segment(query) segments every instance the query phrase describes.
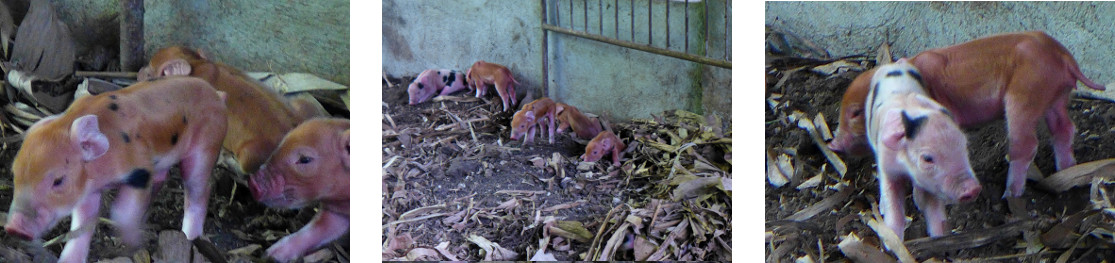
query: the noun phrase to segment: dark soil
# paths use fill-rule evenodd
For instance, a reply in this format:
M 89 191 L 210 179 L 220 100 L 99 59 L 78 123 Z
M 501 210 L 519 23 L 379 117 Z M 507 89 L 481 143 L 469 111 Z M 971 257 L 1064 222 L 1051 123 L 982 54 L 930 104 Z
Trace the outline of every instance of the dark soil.
M 552 215 L 566 220 L 584 222 L 587 229 L 593 229 L 599 219 L 619 203 L 624 189 L 630 186 L 619 177 L 579 178 L 575 161 L 584 151 L 584 145 L 575 141 L 567 134 L 556 136 L 552 145 L 541 135 L 528 145 L 509 139 L 512 111 L 503 112 L 499 98 L 490 96 L 474 102 L 429 101 L 409 106 L 406 86 L 413 77 L 390 80 L 397 86 L 389 87 L 385 82 L 383 90 L 384 114 L 390 116 L 395 126 L 384 117 L 384 165 L 394 156 L 400 157 L 395 164 L 384 170 L 384 186 L 383 220 L 385 224 L 399 219 L 401 214 L 417 208 L 444 204 L 450 211 L 496 207 L 512 199 L 519 199 L 521 203 L 500 213 L 478 216 L 455 228 L 442 222 L 445 216 L 385 227 L 385 239 L 408 234 L 418 247 L 432 248 L 442 242 L 449 242 L 448 248 L 458 259 L 471 261 L 482 260 L 478 247 L 465 239 L 470 235 L 478 235 L 518 253 L 521 260 L 527 259 L 522 251 L 538 250 L 541 227 L 530 226 L 539 210 L 561 204 L 577 204 L 572 208 L 540 213 L 543 217 Z M 490 120 L 472 122 L 475 140 L 471 132 L 413 134 L 413 132 L 456 122 L 447 112 L 451 112 L 463 120 L 486 115 Z M 574 242 L 569 251 L 553 251 L 556 258 L 575 258 L 573 254 L 587 251 L 587 244 Z M 619 171 L 608 162 L 601 161 L 592 168 L 598 176 Z M 562 156 L 561 173 L 548 164 L 556 152 Z M 400 250 L 400 255 L 384 250 L 384 260 L 405 255 L 406 251 Z M 403 131 L 411 139 L 402 139 L 387 130 Z M 534 158 L 542 158 L 546 164 L 542 167 L 535 166 Z M 535 194 L 518 194 L 503 192 L 508 190 L 539 193 Z M 456 136 L 442 145 L 430 143 Z M 462 92 L 453 96 L 472 97 Z
M 857 157 L 841 155 L 849 169 L 842 179 L 829 164 L 821 186 L 799 190 L 794 188 L 802 178 L 778 189 L 767 183 L 765 206 L 768 232 L 768 257 L 781 246 L 789 246 L 780 257 L 767 259 L 786 262 L 808 255 L 815 260 L 828 261 L 847 259 L 837 246 L 848 233 L 854 233 L 874 246 L 881 246 L 876 234 L 859 218 L 862 212 L 869 214 L 879 197 L 873 156 Z M 792 58 L 773 58 L 768 54 L 766 85 L 767 98 L 776 93 L 784 95 L 781 100 L 786 107 L 776 111 L 765 105 L 766 149 L 773 152 L 790 154 L 799 177 L 808 178 L 816 175 L 827 161 L 807 132 L 784 118 L 796 109 L 809 117 L 823 113 L 832 131 L 837 127 L 840 100 L 847 86 L 861 72 L 853 71 L 826 76 L 805 69 L 791 74 L 782 87 L 775 87 L 788 71 L 803 66 L 814 66 L 824 62 Z M 1008 164 L 1005 158 L 1007 145 L 1004 121 L 999 120 L 975 129 L 967 130 L 971 163 L 984 189 L 974 202 L 948 206 L 948 221 L 957 234 L 997 228 L 1014 221 L 1006 201 L 1000 198 L 1004 189 Z M 1064 253 L 1070 253 L 1069 262 L 1097 262 L 1115 257 L 1110 236 L 1105 240 L 1085 233 L 1074 253 L 1063 248 L 1048 247 L 1037 253 L 1026 253 L 1024 236 L 1018 233 L 982 246 L 966 249 L 954 249 L 941 253 L 913 254 L 919 261 L 933 258 L 951 260 L 1053 261 Z M 1078 130 L 1073 147 L 1078 163 L 1115 157 L 1115 133 L 1111 132 L 1114 123 L 1115 105 L 1107 101 L 1073 98 L 1069 106 L 1070 115 Z M 1029 181 L 1022 199 L 1025 203 L 1025 215 L 1019 215 L 1022 220 L 1035 219 L 1034 231 L 1047 234 L 1054 225 L 1070 215 L 1090 209 L 1088 186 L 1077 187 L 1062 193 L 1055 193 L 1034 187 L 1035 181 Z M 783 219 L 836 193 L 830 186 L 846 181 L 852 192 L 851 196 L 830 209 L 802 222 L 788 222 Z M 1045 124 L 1040 124 L 1039 137 L 1040 145 L 1035 162 L 1045 176 L 1056 172 Z M 907 196 L 906 215 L 912 218 L 905 232 L 907 241 L 927 236 L 924 218 Z

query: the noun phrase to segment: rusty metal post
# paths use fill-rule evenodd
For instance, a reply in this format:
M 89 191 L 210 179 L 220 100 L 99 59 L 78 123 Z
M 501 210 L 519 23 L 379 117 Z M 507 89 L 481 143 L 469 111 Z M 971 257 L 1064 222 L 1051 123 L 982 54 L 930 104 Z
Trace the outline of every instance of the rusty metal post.
M 542 97 L 549 97 L 548 88 L 548 30 L 542 30 L 542 38 L 541 42 L 542 48 L 542 83 L 541 87 Z M 548 25 L 547 16 L 547 4 L 546 0 L 540 0 L 541 4 L 541 25 Z M 559 4 L 554 6 L 560 6 Z M 560 12 L 559 8 L 557 12 Z M 560 20 L 557 21 L 560 23 Z
M 120 39 L 120 63 L 121 71 L 137 71 L 145 64 L 144 39 L 144 30 L 143 25 L 145 8 L 144 10 L 144 0 L 121 0 Z

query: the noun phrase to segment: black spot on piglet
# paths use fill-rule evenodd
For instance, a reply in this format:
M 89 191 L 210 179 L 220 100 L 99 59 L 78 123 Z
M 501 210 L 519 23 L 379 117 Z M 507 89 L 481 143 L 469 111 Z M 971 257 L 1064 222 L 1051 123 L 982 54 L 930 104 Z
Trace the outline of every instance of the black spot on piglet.
M 171 144 L 172 146 L 176 144 L 178 140 L 178 134 L 176 133 L 172 135 L 171 140 Z
M 129 135 L 125 132 L 121 132 L 121 136 L 124 142 L 126 143 L 130 143 L 130 140 Z
M 182 120 L 183 124 L 188 124 L 188 121 L 186 116 L 182 116 Z
M 897 70 L 889 72 L 886 75 L 886 77 L 890 77 L 901 76 L 903 74 L 900 70 Z
M 113 111 L 117 111 L 119 107 L 116 103 L 110 103 L 108 106 L 109 109 Z
M 117 99 L 117 96 L 115 95 L 110 95 L 110 97 L 109 95 L 110 99 L 115 100 Z
M 134 188 L 145 188 L 150 180 L 151 175 L 149 171 L 145 169 L 136 169 L 123 180 L 125 184 Z
M 424 85 L 422 83 L 418 83 L 418 89 L 424 89 Z
M 915 118 L 911 119 L 907 114 L 906 111 L 902 111 L 903 124 L 905 129 L 905 135 L 909 140 L 913 140 L 920 130 L 928 116 L 928 115 Z

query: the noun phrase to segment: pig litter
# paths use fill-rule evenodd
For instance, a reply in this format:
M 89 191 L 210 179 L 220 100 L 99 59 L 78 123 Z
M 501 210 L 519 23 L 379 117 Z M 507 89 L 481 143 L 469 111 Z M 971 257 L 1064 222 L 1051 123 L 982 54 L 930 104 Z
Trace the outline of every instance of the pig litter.
M 408 106 L 406 86 L 415 76 L 397 78 L 386 77 L 383 82 L 383 259 L 393 260 L 731 260 L 731 143 L 730 120 L 678 111 L 656 114 L 655 118 L 612 124 L 612 130 L 629 145 L 619 168 L 612 165 L 609 156 L 594 164 L 579 161 L 586 141 L 576 141 L 567 134 L 556 136 L 553 145 L 541 137 L 528 146 L 509 139 L 512 111 L 504 112 L 495 91 L 480 99 L 463 92 Z M 531 101 L 529 94 L 520 105 Z
M 1078 165 L 1057 174 L 1045 125 L 1039 125 L 1040 146 L 1035 161 L 1034 180 L 1028 181 L 1023 198 L 1010 202 L 1001 199 L 1007 173 L 1005 126 L 1003 121 L 993 122 L 976 129 L 966 130 L 972 166 L 984 189 L 974 202 L 948 206 L 947 214 L 954 233 L 937 239 L 928 238 L 924 216 L 905 198 L 908 221 L 905 242 L 882 237 L 873 230 L 883 226 L 878 206 L 879 193 L 874 156 L 856 157 L 834 154 L 823 146 L 837 125 L 840 102 L 845 89 L 863 70 L 874 67 L 877 59 L 862 56 L 828 59 L 806 43 L 802 52 L 788 55 L 770 53 L 766 54 L 765 145 L 767 156 L 766 213 L 766 253 L 768 262 L 812 262 L 851 261 L 866 262 L 955 261 L 1098 262 L 1115 258 L 1115 205 L 1115 187 L 1110 158 L 1115 158 L 1115 106 L 1110 99 L 1093 99 L 1075 95 L 1068 107 L 1078 131 L 1073 146 Z

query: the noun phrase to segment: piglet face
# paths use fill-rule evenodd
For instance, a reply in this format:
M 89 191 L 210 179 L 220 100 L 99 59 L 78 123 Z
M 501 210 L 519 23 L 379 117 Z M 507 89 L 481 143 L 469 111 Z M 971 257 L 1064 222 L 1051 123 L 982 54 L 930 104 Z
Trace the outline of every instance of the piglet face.
M 608 136 L 613 133 L 605 131 L 597 135 L 586 147 L 585 153 L 582 157 L 583 161 L 588 162 L 595 162 L 602 158 L 606 154 L 615 147 L 615 142 L 613 142 L 613 136 Z
M 8 221 L 5 225 L 5 230 L 8 234 L 26 239 L 37 239 L 41 234 L 54 226 L 58 220 L 70 214 L 73 208 L 84 194 L 87 181 L 82 165 L 87 165 L 82 155 L 82 146 L 73 144 L 67 128 L 52 118 L 48 118 L 41 121 L 30 129 L 12 165 L 14 177 L 14 196 L 9 211 Z
M 523 109 L 518 112 L 513 116 L 511 124 L 511 140 L 518 140 L 528 131 L 531 126 L 535 124 L 534 117 L 534 112 L 531 110 Z
M 966 137 L 949 116 L 938 111 L 921 117 L 914 117 L 904 116 L 907 128 L 907 135 L 908 148 L 901 152 L 901 157 L 910 173 L 914 186 L 924 190 L 949 203 L 967 202 L 975 199 L 981 190 L 980 182 L 975 177 L 969 161 Z
M 409 104 L 414 105 L 425 101 L 431 98 L 436 92 L 435 87 L 425 84 L 419 79 L 414 81 L 408 86 L 407 90 L 409 97 Z
M 346 119 L 341 126 L 337 120 L 315 119 L 306 122 L 297 127 L 286 136 L 273 154 L 257 173 L 250 178 L 250 189 L 255 199 L 269 206 L 284 208 L 300 208 L 315 201 L 348 198 L 348 123 Z

